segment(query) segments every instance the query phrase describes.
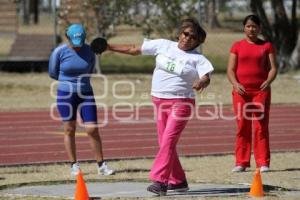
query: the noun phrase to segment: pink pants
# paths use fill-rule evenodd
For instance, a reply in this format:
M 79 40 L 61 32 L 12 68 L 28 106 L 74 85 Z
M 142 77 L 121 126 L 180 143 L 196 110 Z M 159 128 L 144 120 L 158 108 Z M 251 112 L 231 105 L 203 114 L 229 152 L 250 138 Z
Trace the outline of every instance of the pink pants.
M 269 127 L 268 129 L 269 120 L 270 102 L 271 90 L 266 91 L 258 91 L 248 92 L 247 91 L 245 95 L 241 95 L 234 91 L 233 92 L 233 101 L 234 111 L 237 118 L 237 123 L 236 146 L 235 152 L 236 158 L 236 166 L 250 167 L 250 163 L 252 140 L 252 131 L 254 135 L 253 149 L 257 167 L 266 166 L 270 166 L 270 158 L 269 135 Z
M 159 146 L 159 150 L 155 158 L 150 174 L 150 179 L 153 181 L 158 181 L 163 183 L 167 183 L 178 184 L 186 180 L 186 177 L 183 169 L 180 163 L 176 149 L 176 145 L 182 132 L 186 125 L 188 121 L 192 116 L 191 114 L 195 104 L 195 100 L 187 98 L 185 99 L 164 99 L 153 97 L 152 99 L 155 106 L 155 112 L 157 127 L 158 140 Z

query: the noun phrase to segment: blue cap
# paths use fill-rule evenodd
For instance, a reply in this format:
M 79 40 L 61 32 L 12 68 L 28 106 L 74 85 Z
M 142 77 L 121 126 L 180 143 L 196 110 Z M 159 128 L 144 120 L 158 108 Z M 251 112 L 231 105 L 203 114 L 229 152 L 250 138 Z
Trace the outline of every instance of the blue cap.
M 83 26 L 80 24 L 73 24 L 68 27 L 66 32 L 67 36 L 73 47 L 81 47 L 84 43 L 86 36 L 85 30 Z

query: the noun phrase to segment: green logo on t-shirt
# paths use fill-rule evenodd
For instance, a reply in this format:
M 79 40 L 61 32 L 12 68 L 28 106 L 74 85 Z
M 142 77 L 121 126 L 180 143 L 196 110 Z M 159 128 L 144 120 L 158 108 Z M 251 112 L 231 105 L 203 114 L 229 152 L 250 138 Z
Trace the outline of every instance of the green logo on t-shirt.
M 174 72 L 176 65 L 174 62 L 167 62 L 167 64 L 166 69 L 171 72 Z

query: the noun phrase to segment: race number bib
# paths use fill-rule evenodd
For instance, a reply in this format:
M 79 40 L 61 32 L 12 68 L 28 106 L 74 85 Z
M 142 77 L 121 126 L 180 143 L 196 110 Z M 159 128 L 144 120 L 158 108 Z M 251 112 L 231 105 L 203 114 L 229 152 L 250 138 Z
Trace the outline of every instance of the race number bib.
M 179 75 L 181 75 L 182 72 L 184 67 L 184 62 L 179 60 L 169 58 L 169 57 L 159 54 L 156 59 L 157 61 L 157 66 L 161 69 L 165 70 L 165 71 Z

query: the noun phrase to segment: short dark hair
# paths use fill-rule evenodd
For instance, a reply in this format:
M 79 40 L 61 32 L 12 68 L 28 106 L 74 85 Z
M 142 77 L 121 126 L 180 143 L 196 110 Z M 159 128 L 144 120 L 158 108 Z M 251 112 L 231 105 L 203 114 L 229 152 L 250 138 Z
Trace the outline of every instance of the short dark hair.
M 261 22 L 259 17 L 257 15 L 253 14 L 246 16 L 243 21 L 243 25 L 245 26 L 248 20 L 251 20 L 252 21 L 259 26 L 260 26 Z
M 204 42 L 206 38 L 206 33 L 204 29 L 202 28 L 197 20 L 193 18 L 186 18 L 181 21 L 181 24 L 178 31 L 179 35 L 186 29 L 188 28 L 192 28 L 192 29 L 197 35 L 198 43 L 196 47 L 193 48 L 195 48 Z

